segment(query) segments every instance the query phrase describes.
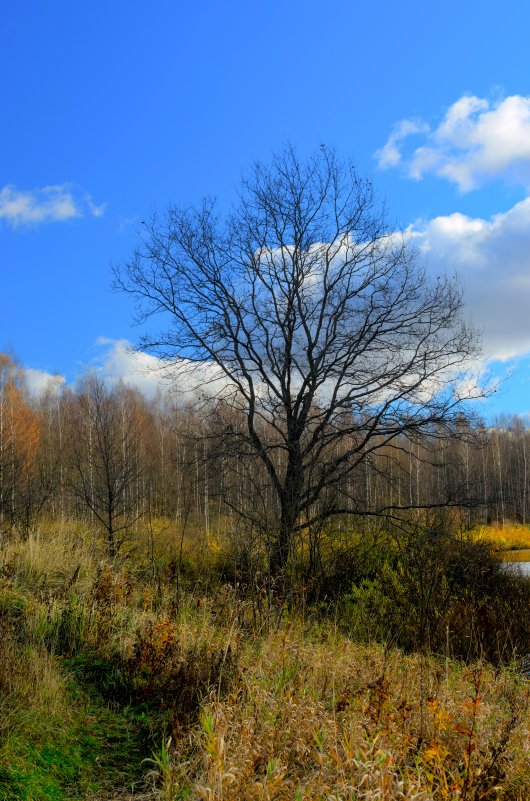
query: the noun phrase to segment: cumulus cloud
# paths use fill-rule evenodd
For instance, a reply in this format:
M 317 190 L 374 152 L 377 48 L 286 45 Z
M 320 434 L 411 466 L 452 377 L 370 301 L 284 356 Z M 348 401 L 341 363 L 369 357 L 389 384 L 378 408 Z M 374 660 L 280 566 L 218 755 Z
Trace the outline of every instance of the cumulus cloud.
M 27 386 L 31 394 L 39 397 L 47 392 L 58 392 L 65 384 L 65 377 L 59 374 L 52 374 L 43 370 L 32 368 L 25 368 L 23 370 Z
M 80 192 L 67 183 L 28 190 L 22 190 L 12 185 L 7 185 L 0 189 L 0 218 L 13 228 L 56 222 L 62 222 L 81 217 L 87 214 L 97 217 L 103 216 L 106 204 L 95 204 L 89 194 Z
M 135 349 L 127 339 L 116 340 L 100 337 L 96 343 L 104 350 L 97 359 L 95 371 L 106 383 L 110 385 L 122 382 L 139 390 L 148 398 L 153 398 L 159 393 L 170 392 L 179 396 L 181 400 L 197 396 L 197 392 L 215 394 L 227 383 L 219 378 L 218 369 L 212 364 L 198 365 L 186 360 L 176 361 L 163 359 Z
M 484 355 L 486 361 L 504 362 L 530 353 L 530 196 L 504 213 L 485 218 L 467 216 L 458 212 L 415 223 L 408 228 L 407 235 L 423 257 L 429 274 L 435 279 L 437 275 L 455 272 L 464 286 L 466 308 L 473 322 L 483 330 Z M 121 381 L 137 388 L 148 397 L 153 397 L 159 392 L 177 392 L 184 401 L 202 384 L 203 391 L 216 392 L 224 386 L 222 381 L 215 382 L 216 367 L 205 365 L 195 367 L 184 361 L 176 364 L 146 353 L 135 351 L 126 339 L 113 340 L 101 337 L 98 341 L 100 352 L 92 367 L 109 385 Z M 36 393 L 43 392 L 53 381 L 59 386 L 65 382 L 63 376 L 53 376 L 41 370 L 27 369 L 26 374 L 30 388 Z
M 429 132 L 430 128 L 427 124 L 420 121 L 410 120 L 402 120 L 395 125 L 391 134 L 385 145 L 381 149 L 377 151 L 375 155 L 378 160 L 378 164 L 380 168 L 396 167 L 402 160 L 401 144 L 412 135 Z
M 425 258 L 429 272 L 435 277 L 438 273 L 455 271 L 464 287 L 466 304 L 472 319 L 483 331 L 483 340 L 486 359 L 504 361 L 530 352 L 530 197 L 514 206 L 507 212 L 485 219 L 469 217 L 459 213 L 439 217 L 410 227 L 407 233 Z
M 449 107 L 441 122 L 433 128 L 423 121 L 402 119 L 395 127 L 386 143 L 375 155 L 379 167 L 383 169 L 403 165 L 408 176 L 418 180 L 431 173 L 453 181 L 463 193 L 477 188 L 489 180 L 499 177 L 530 187 L 530 96 L 513 95 L 494 102 L 471 95 L 464 95 Z M 415 148 L 408 147 L 410 136 L 424 134 L 424 142 Z
M 488 218 L 472 217 L 457 212 L 429 220 L 417 222 L 409 227 L 407 235 L 423 257 L 429 274 L 435 279 L 437 275 L 456 273 L 464 288 L 464 297 L 469 317 L 483 332 L 484 357 L 486 361 L 505 361 L 530 353 L 530 196 L 505 212 Z M 174 365 L 150 355 L 133 351 L 126 340 L 101 340 L 100 345 L 104 348 L 98 368 L 106 379 L 112 381 L 122 380 L 137 387 L 151 397 L 158 389 L 167 390 L 170 386 L 186 393 L 202 381 L 207 386 L 211 384 L 215 368 L 202 367 L 188 375 L 186 362 Z
M 192 398 L 196 399 L 198 392 L 202 395 L 212 395 L 227 385 L 226 381 L 220 380 L 217 368 L 209 364 L 197 365 L 187 360 L 177 361 L 167 360 L 136 350 L 128 340 L 100 337 L 96 343 L 100 351 L 90 364 L 85 366 L 85 371 L 94 373 L 109 386 L 121 383 L 139 390 L 146 397 L 151 399 L 160 394 L 171 393 L 184 403 Z M 52 374 L 44 370 L 35 368 L 23 368 L 26 384 L 31 394 L 38 398 L 48 392 L 60 392 L 67 384 L 65 377 L 59 374 Z
M 102 349 L 96 360 L 95 370 L 102 379 L 110 385 L 122 382 L 139 390 L 147 397 L 153 398 L 158 392 L 168 391 L 171 366 L 170 363 L 149 354 L 136 351 L 127 339 L 114 340 L 101 336 L 97 341 L 97 345 Z

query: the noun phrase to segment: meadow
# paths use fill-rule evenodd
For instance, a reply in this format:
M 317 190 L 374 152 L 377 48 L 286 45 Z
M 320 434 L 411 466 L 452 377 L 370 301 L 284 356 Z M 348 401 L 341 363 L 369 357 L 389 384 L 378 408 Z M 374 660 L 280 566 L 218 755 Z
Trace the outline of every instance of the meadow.
M 297 580 L 290 594 L 274 593 L 264 575 L 245 576 L 223 539 L 198 537 L 191 527 L 185 537 L 171 521 L 158 520 L 148 532 L 138 530 L 120 557 L 110 562 L 97 533 L 80 523 L 48 521 L 24 538 L 8 537 L 0 560 L 0 799 L 35 801 L 145 799 L 205 799 L 222 801 L 393 799 L 524 800 L 530 798 L 530 684 L 518 667 L 528 635 L 528 619 L 511 626 L 506 614 L 528 609 L 529 592 L 499 573 L 506 618 L 492 627 L 491 608 L 502 614 L 492 583 L 463 594 L 454 582 L 450 543 L 425 551 L 423 567 L 387 558 L 393 543 L 358 540 L 355 582 L 336 594 L 312 595 L 310 585 Z M 489 551 L 469 537 L 464 546 L 485 572 Z M 432 577 L 438 564 L 439 581 L 421 589 L 418 583 L 427 563 Z M 461 547 L 462 536 L 451 539 L 451 547 Z M 421 553 L 416 536 L 415 559 Z

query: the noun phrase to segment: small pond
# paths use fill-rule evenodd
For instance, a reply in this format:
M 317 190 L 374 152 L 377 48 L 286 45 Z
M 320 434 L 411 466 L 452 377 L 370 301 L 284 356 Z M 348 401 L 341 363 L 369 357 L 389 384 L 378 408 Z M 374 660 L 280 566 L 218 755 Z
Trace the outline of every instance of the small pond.
M 522 574 L 520 575 L 530 576 L 530 549 L 523 550 L 504 552 L 501 556 L 503 563 L 508 570 Z

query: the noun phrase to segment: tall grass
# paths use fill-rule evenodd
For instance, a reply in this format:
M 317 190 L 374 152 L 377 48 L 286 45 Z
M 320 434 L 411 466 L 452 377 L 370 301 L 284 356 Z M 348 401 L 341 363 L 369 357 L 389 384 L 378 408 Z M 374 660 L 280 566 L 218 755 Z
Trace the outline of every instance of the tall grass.
M 425 799 L 527 799 L 530 793 L 528 726 L 528 690 L 514 673 L 496 674 L 482 664 L 467 668 L 420 656 L 408 657 L 376 647 L 361 647 L 326 628 L 310 635 L 297 623 L 263 639 L 259 648 L 245 654 L 242 675 L 230 694 L 220 699 L 213 692 L 193 733 L 193 748 L 178 740 L 174 751 L 176 771 L 183 755 L 191 798 L 260 801 L 267 799 Z
M 524 801 L 530 798 L 529 684 L 512 665 L 497 669 L 485 662 L 464 663 L 453 659 L 449 646 L 437 657 L 425 649 L 407 654 L 396 647 L 397 638 L 386 643 L 371 641 L 389 634 L 374 611 L 388 589 L 370 561 L 371 585 L 358 584 L 358 595 L 338 595 L 331 603 L 307 604 L 303 592 L 284 601 L 261 586 L 244 592 L 239 582 L 225 583 L 227 556 L 217 538 L 210 553 L 204 540 L 174 545 L 174 530 L 163 525 L 132 542 L 128 553 L 112 564 L 90 530 L 53 524 L 22 541 L 7 542 L 0 557 L 0 799 L 90 799 L 93 772 L 106 760 L 103 727 L 128 727 L 126 715 L 139 715 L 152 740 L 149 749 L 124 751 L 122 759 L 132 761 L 131 774 L 143 772 L 150 787 L 142 797 L 170 801 L 187 798 L 226 801 L 405 799 L 415 801 L 446 799 Z M 413 595 L 426 568 L 439 570 L 440 589 L 459 559 L 440 560 L 432 548 L 414 561 L 415 571 L 398 559 L 394 564 L 396 600 L 409 589 L 404 611 L 414 623 L 417 608 Z M 114 764 L 107 777 L 108 800 L 126 777 Z M 81 749 L 83 724 L 89 717 L 99 734 Z M 458 626 L 456 590 L 451 596 L 451 626 Z M 440 609 L 435 603 L 425 610 L 436 618 Z M 92 693 L 90 712 L 82 692 Z M 180 558 L 178 582 L 173 559 Z M 397 614 L 389 605 L 382 613 Z
M 502 525 L 498 525 L 480 526 L 474 530 L 473 535 L 476 539 L 486 541 L 492 543 L 497 550 L 502 551 L 525 549 L 530 549 L 530 528 L 521 524 L 513 523 Z

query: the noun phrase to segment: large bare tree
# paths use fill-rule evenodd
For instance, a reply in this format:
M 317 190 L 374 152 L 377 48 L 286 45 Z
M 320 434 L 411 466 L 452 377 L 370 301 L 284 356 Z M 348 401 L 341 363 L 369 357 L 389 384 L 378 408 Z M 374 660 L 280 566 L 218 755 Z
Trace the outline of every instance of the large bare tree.
M 369 182 L 358 177 L 355 169 L 324 147 L 305 162 L 288 146 L 266 165 L 256 164 L 241 186 L 238 201 L 227 214 L 218 213 L 215 202 L 206 199 L 198 209 L 170 208 L 165 218 L 148 222 L 141 245 L 129 262 L 116 271 L 117 286 L 136 297 L 139 321 L 161 314 L 164 332 L 147 336 L 141 344 L 189 375 L 190 365 L 203 383 L 208 375 L 223 407 L 234 410 L 217 429 L 226 451 L 243 463 L 261 464 L 262 485 L 255 497 L 268 497 L 269 568 L 276 575 L 285 570 L 295 533 L 334 515 L 384 510 L 361 510 L 352 479 L 359 467 L 390 446 L 403 447 L 403 440 L 447 432 L 462 415 L 462 377 L 477 354 L 476 334 L 465 324 L 461 291 L 453 279 L 441 276 L 429 281 L 406 237 L 390 226 Z

